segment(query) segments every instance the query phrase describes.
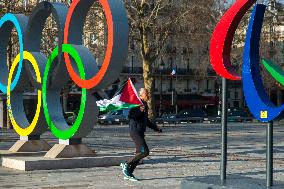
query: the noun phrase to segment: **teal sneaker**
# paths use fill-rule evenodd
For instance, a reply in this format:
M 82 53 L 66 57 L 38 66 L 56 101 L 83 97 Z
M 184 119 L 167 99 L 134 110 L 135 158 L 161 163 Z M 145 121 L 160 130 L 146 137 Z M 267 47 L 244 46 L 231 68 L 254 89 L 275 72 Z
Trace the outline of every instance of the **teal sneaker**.
M 129 168 L 127 164 L 128 163 L 121 163 L 120 166 L 122 169 L 122 173 L 123 173 L 125 177 L 131 177 L 129 173 Z
M 132 174 L 128 179 L 128 180 L 136 182 L 140 180 L 137 178 Z
M 124 180 L 129 180 L 131 178 L 128 176 L 124 176 Z
M 140 180 L 139 179 L 133 176 L 124 176 L 124 180 L 128 180 L 136 182 Z

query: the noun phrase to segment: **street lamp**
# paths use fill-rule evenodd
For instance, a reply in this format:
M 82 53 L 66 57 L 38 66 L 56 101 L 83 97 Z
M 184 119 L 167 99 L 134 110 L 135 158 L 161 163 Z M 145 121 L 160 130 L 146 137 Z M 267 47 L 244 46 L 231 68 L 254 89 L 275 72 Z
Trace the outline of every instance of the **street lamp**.
M 216 100 L 218 97 L 217 111 L 217 115 L 220 116 L 221 116 L 221 107 L 222 103 L 221 98 L 221 86 L 218 80 L 216 80 L 215 83 L 215 96 Z
M 164 69 L 165 64 L 162 58 L 161 57 L 160 70 L 160 103 L 159 112 L 159 116 L 163 115 L 162 114 L 162 72 Z
M 29 4 L 29 0 L 22 0 L 22 6 L 25 12 L 26 11 L 27 11 Z

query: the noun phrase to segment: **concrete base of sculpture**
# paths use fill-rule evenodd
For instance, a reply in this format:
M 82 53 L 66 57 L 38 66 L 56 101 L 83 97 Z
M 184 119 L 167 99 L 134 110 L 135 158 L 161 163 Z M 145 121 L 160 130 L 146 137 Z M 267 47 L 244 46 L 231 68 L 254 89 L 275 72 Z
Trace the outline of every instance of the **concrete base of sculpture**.
M 33 156 L 44 156 L 46 153 L 46 151 L 32 152 L 12 152 L 8 150 L 0 150 L 0 165 L 2 165 L 2 158 L 5 157 L 18 157 Z
M 95 151 L 87 147 L 86 145 L 82 144 L 71 145 L 59 144 L 55 144 L 46 154 L 44 157 L 49 158 L 64 158 L 83 157 L 92 157 L 96 156 L 96 155 Z
M 37 152 L 46 151 L 50 150 L 51 147 L 46 141 L 42 140 L 19 140 L 8 150 L 11 152 Z
M 40 156 L 20 157 L 2 157 L 2 166 L 8 168 L 25 171 L 44 170 L 50 170 L 67 169 L 84 168 L 101 167 L 118 166 L 122 162 L 124 162 L 133 156 L 124 154 L 97 154 L 97 157 L 87 157 L 65 158 L 48 158 Z

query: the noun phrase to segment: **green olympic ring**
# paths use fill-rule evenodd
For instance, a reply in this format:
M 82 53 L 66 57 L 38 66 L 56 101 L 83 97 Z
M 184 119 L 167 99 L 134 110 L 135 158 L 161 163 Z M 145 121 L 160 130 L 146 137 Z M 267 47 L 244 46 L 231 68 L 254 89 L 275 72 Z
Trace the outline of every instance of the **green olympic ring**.
M 87 93 L 85 88 L 82 88 L 81 102 L 78 115 L 74 123 L 70 128 L 66 130 L 62 130 L 56 127 L 54 123 L 52 121 L 50 117 L 48 108 L 47 99 L 47 83 L 49 71 L 54 60 L 58 55 L 59 54 L 58 47 L 56 47 L 52 52 L 48 60 L 44 70 L 42 89 L 42 95 L 43 105 L 44 115 L 46 119 L 47 123 L 51 130 L 51 131 L 57 138 L 65 140 L 71 138 L 76 132 L 80 126 L 83 118 L 86 104 L 86 99 Z M 84 78 L 85 80 L 85 73 L 82 61 L 78 53 L 72 45 L 68 44 L 63 44 L 62 47 L 62 52 L 70 54 L 73 59 L 75 60 L 76 64 L 78 66 L 80 77 Z

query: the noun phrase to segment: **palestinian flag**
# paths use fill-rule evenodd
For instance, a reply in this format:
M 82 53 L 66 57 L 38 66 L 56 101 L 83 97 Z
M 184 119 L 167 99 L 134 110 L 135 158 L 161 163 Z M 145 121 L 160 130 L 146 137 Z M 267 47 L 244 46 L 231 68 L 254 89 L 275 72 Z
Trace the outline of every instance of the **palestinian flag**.
M 143 104 L 138 96 L 137 92 L 130 78 L 127 81 L 123 83 L 115 94 L 113 98 L 109 100 L 108 99 L 104 99 L 96 102 L 98 107 L 100 108 L 100 111 L 113 111 L 122 109 L 133 108 L 141 105 L 142 104 Z

